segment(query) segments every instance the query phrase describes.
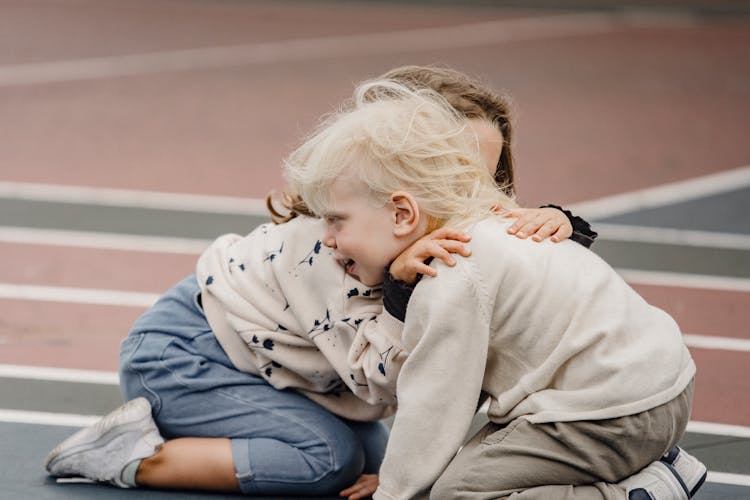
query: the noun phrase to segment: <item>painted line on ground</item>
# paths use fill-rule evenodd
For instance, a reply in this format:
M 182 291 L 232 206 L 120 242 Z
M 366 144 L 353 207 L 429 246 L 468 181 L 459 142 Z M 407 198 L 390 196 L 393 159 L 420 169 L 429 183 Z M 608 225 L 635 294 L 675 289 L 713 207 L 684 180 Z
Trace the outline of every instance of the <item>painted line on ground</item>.
M 630 212 L 669 205 L 730 191 L 750 186 L 750 165 L 721 172 L 620 194 L 589 201 L 573 204 L 570 209 L 583 217 L 592 221 Z
M 686 288 L 729 291 L 744 292 L 750 292 L 750 279 L 718 276 L 638 270 L 617 268 L 616 270 L 629 284 Z
M 595 228 L 599 235 L 598 240 L 622 241 L 689 246 L 709 248 L 720 248 L 740 250 L 750 250 L 750 235 L 688 230 L 619 224 L 596 223 Z
M 45 245 L 112 250 L 184 254 L 200 254 L 210 245 L 213 240 L 203 239 L 147 236 L 83 231 L 74 231 L 47 229 L 25 228 L 9 226 L 0 226 L 0 242 L 11 243 Z
M 136 190 L 67 185 L 0 181 L 0 198 L 50 202 L 99 205 L 104 206 L 131 207 L 184 211 L 194 211 L 258 216 L 267 215 L 266 201 L 262 199 L 182 193 Z
M 643 25 L 643 19 L 615 13 L 583 13 L 527 18 L 505 19 L 443 27 L 290 40 L 285 41 L 181 50 L 12 65 L 0 67 L 0 86 L 29 85 L 205 69 L 316 60 L 339 57 L 387 54 L 464 48 L 519 41 L 604 34 L 626 27 Z
M 686 431 L 692 433 L 716 435 L 743 438 L 750 438 L 750 427 L 736 425 L 716 423 L 697 421 L 689 421 Z
M 0 409 L 0 422 L 11 423 L 34 424 L 56 426 L 84 427 L 95 423 L 101 416 L 42 412 Z
M 99 305 L 105 305 L 148 308 L 159 299 L 160 293 L 130 292 L 114 290 L 48 286 L 23 285 L 4 283 L 0 283 L 0 299 L 26 300 Z
M 746 475 L 712 471 L 708 471 L 706 482 L 715 483 L 743 486 L 750 486 L 750 476 Z
M 748 339 L 725 337 L 719 337 L 691 334 L 683 334 L 683 338 L 687 347 L 715 350 L 724 350 L 738 352 L 750 352 L 750 340 Z
M 61 382 L 70 382 L 94 384 L 111 385 L 115 386 L 119 385 L 119 376 L 117 372 L 113 372 L 96 370 L 86 370 L 65 368 L 4 364 L 0 364 L 0 378 L 14 378 L 32 380 L 39 380 Z

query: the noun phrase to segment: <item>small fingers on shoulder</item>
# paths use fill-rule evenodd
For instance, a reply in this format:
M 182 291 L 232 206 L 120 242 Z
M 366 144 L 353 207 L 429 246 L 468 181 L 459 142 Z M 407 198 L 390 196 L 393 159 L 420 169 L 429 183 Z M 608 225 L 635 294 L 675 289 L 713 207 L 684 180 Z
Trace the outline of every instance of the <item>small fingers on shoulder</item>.
M 428 257 L 432 257 L 440 260 L 449 266 L 453 266 L 456 262 L 449 249 L 451 246 L 450 242 L 443 243 L 441 242 L 434 242 L 434 244 L 428 247 Z
M 410 270 L 415 276 L 415 280 L 418 273 L 424 276 L 429 276 L 433 277 L 437 276 L 437 270 L 427 264 L 423 262 L 416 262 L 411 266 Z M 410 281 L 404 280 L 408 283 Z
M 532 239 L 537 242 L 540 242 L 554 234 L 555 234 L 559 227 L 559 222 L 552 220 L 548 220 L 537 228 L 535 233 L 533 234 Z
M 462 242 L 454 240 L 442 240 L 437 242 L 442 249 L 452 254 L 458 254 L 467 257 L 471 255 L 471 251 L 469 247 Z
M 538 214 L 532 215 L 528 214 L 518 219 L 512 226 L 507 229 L 509 233 L 523 239 L 536 233 L 545 222 L 547 220 Z
M 569 223 L 560 225 L 558 229 L 554 233 L 551 238 L 552 241 L 556 243 L 562 241 L 571 237 L 573 233 L 572 225 L 568 222 Z
M 529 220 L 530 216 L 527 209 L 515 209 L 501 212 L 501 216 L 505 218 L 515 218 L 516 220 L 511 223 L 507 230 L 508 234 L 516 234 L 526 223 Z
M 435 240 L 431 241 L 424 241 L 420 246 L 419 251 L 414 257 L 421 261 L 431 257 L 439 259 L 451 266 L 455 264 L 455 260 L 451 254 L 458 254 L 467 257 L 471 254 L 470 249 L 462 242 L 454 240 Z
M 463 231 L 449 227 L 442 227 L 428 234 L 429 239 L 436 240 L 452 240 L 464 242 L 467 242 L 471 240 L 471 238 L 468 234 Z

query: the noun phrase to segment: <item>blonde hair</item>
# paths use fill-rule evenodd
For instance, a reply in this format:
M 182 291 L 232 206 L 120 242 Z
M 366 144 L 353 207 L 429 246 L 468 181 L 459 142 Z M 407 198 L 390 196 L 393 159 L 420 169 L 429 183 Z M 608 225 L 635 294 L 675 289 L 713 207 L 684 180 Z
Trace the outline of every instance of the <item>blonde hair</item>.
M 322 216 L 331 208 L 331 188 L 337 180 L 351 182 L 353 189 L 364 187 L 369 199 L 374 205 L 383 206 L 394 191 L 407 190 L 417 201 L 422 211 L 431 218 L 432 227 L 448 224 L 458 227 L 491 213 L 494 207 L 512 208 L 516 204 L 506 195 L 498 191 L 482 160 L 475 135 L 469 130 L 463 117 L 443 98 L 432 89 L 414 89 L 391 80 L 377 80 L 361 84 L 356 90 L 352 102 L 345 110 L 331 116 L 297 149 L 285 160 L 284 169 L 287 180 L 314 213 Z

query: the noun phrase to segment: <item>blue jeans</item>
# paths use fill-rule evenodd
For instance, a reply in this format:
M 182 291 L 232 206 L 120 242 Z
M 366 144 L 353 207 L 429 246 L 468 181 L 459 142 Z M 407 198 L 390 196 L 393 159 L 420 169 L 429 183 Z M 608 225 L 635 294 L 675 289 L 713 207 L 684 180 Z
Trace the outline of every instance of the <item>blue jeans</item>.
M 150 400 L 155 421 L 165 438 L 188 437 L 230 437 L 236 475 L 243 493 L 259 495 L 331 495 L 352 484 L 361 473 L 377 473 L 384 454 L 388 431 L 382 422 L 353 422 L 336 416 L 309 399 L 292 390 L 277 390 L 260 377 L 236 370 L 210 329 L 199 302 L 199 287 L 193 275 L 171 289 L 137 321 L 128 337 L 122 342 L 120 356 L 120 385 L 125 401 L 141 396 Z

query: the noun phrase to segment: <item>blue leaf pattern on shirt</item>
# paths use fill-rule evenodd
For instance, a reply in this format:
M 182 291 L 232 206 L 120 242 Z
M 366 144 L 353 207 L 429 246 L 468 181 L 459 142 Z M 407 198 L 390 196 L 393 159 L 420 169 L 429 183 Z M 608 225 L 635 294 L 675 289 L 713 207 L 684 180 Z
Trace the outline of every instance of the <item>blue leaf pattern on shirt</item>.
M 271 251 L 267 253 L 264 262 L 268 261 L 269 262 L 273 262 L 273 261 L 276 257 L 277 256 L 283 253 L 284 243 L 285 242 L 282 242 L 278 250 Z
M 308 331 L 308 336 L 316 332 L 321 331 L 329 331 L 332 327 L 330 312 L 327 308 L 323 319 L 318 319 L 314 320 L 312 329 Z
M 312 249 L 297 265 L 298 266 L 306 263 L 310 266 L 312 266 L 314 262 L 314 256 L 319 255 L 322 247 L 322 242 L 319 240 L 317 240 Z

